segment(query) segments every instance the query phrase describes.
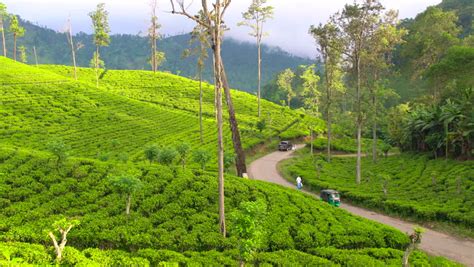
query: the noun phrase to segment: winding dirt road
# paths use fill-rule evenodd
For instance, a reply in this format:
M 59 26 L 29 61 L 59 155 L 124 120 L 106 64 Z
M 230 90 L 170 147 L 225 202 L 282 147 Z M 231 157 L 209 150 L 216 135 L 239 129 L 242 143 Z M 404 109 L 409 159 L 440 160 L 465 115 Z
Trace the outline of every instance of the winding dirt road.
M 474 241 L 459 239 L 446 234 L 428 229 L 426 230 L 421 241 L 420 248 L 430 254 L 445 257 L 466 265 L 474 267 Z M 283 178 L 277 169 L 277 164 L 281 161 L 290 158 L 293 151 L 285 152 L 276 151 L 252 162 L 249 168 L 249 177 L 251 178 L 274 183 L 291 188 L 296 188 L 295 184 L 289 182 Z M 415 225 L 414 224 L 354 206 L 343 204 L 342 208 L 356 215 L 394 227 L 403 232 L 411 232 Z M 318 197 L 317 195 L 311 192 L 305 191 L 304 192 L 312 195 Z M 303 145 L 297 145 L 297 149 L 303 148 Z

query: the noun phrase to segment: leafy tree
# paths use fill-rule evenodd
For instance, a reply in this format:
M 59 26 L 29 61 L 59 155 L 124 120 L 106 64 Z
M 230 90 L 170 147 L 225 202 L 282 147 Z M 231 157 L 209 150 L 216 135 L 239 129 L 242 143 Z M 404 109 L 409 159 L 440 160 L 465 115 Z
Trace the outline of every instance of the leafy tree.
M 152 164 L 152 162 L 158 159 L 159 149 L 156 145 L 152 145 L 148 147 L 144 151 L 146 159 Z
M 189 155 L 190 151 L 191 148 L 189 144 L 184 142 L 184 143 L 179 144 L 176 148 L 176 152 L 177 151 L 179 155 L 179 159 L 182 164 L 183 169 L 185 169 L 186 161 Z
M 307 66 L 300 77 L 303 82 L 303 88 L 302 95 L 304 99 L 303 101 L 306 109 L 308 110 L 310 115 L 314 116 L 318 116 L 319 112 L 320 98 L 321 94 L 318 89 L 318 85 L 320 78 L 314 71 L 315 65 L 310 65 L 312 66 Z M 311 154 L 313 154 L 313 149 L 314 129 L 311 124 L 307 126 L 309 126 L 311 141 L 310 139 L 311 145 Z
M 263 119 L 259 120 L 256 124 L 256 128 L 259 130 L 260 134 L 266 127 L 267 126 L 266 119 Z
M 174 148 L 170 147 L 167 147 L 160 149 L 158 155 L 158 161 L 160 164 L 167 165 L 167 166 L 172 165 L 178 154 L 178 153 Z
M 7 57 L 7 53 L 5 35 L 4 22 L 6 18 L 8 18 L 7 8 L 5 4 L 0 2 L 0 31 L 2 34 L 3 53 L 4 56 Z
M 72 219 L 62 218 L 62 219 L 55 221 L 52 226 L 54 230 L 48 231 L 48 235 L 51 239 L 53 243 L 57 257 L 56 258 L 58 264 L 62 261 L 63 252 L 67 242 L 67 236 L 71 229 L 75 226 L 79 225 L 80 221 L 76 219 Z M 59 244 L 58 245 L 59 238 L 58 240 L 54 233 L 55 231 L 59 232 L 61 236 L 61 240 Z
M 26 47 L 22 45 L 22 46 L 19 47 L 20 60 L 21 62 L 26 64 L 28 61 L 26 51 Z
M 339 30 L 334 23 L 329 22 L 323 25 L 315 26 L 310 26 L 310 32 L 313 36 L 318 46 L 318 50 L 321 56 L 324 67 L 325 104 L 326 110 L 327 137 L 327 159 L 329 163 L 331 160 L 331 149 L 332 127 L 332 116 L 331 116 L 334 99 L 334 94 L 343 90 L 342 79 L 342 72 L 341 67 L 343 43 L 340 34 Z
M 361 64 L 364 53 L 368 52 L 370 48 L 367 44 L 374 34 L 377 24 L 380 20 L 380 16 L 383 6 L 376 0 L 366 0 L 361 4 L 355 3 L 351 5 L 346 4 L 342 12 L 336 15 L 333 19 L 335 24 L 339 26 L 345 46 L 344 53 L 351 68 L 352 74 L 355 81 L 355 109 L 357 132 L 357 144 L 356 179 L 358 185 L 361 180 L 361 154 L 362 138 L 363 112 L 362 108 L 363 100 L 363 95 L 361 83 L 362 79 L 361 75 L 362 73 Z
M 69 156 L 70 147 L 63 142 L 64 141 L 57 139 L 59 140 L 54 140 L 47 144 L 47 148 L 56 158 L 56 167 L 59 172 L 59 170 L 61 165 L 66 161 Z
M 260 200 L 261 201 L 249 202 L 242 202 L 238 210 L 234 211 L 231 216 L 233 224 L 232 232 L 236 235 L 239 241 L 240 266 L 244 266 L 246 261 L 247 262 L 252 260 L 259 247 L 261 246 L 263 237 L 265 233 L 261 222 L 262 222 L 266 214 L 267 208 L 265 202 Z
M 291 108 L 291 100 L 295 95 L 295 94 L 292 87 L 292 83 L 295 76 L 295 75 L 291 69 L 286 69 L 277 76 L 277 84 L 280 89 L 286 93 L 287 99 L 287 106 Z
M 244 21 L 237 24 L 240 26 L 246 26 L 250 27 L 252 31 L 249 33 L 251 36 L 256 38 L 258 53 L 258 87 L 257 91 L 258 111 L 258 118 L 261 114 L 261 107 L 260 103 L 261 95 L 261 45 L 263 36 L 268 35 L 263 30 L 264 23 L 269 19 L 273 18 L 273 12 L 274 8 L 271 6 L 266 6 L 268 0 L 253 0 L 247 11 L 242 14 Z
M 416 16 L 414 23 L 408 29 L 410 34 L 406 36 L 404 45 L 401 52 L 403 56 L 410 59 L 412 74 L 412 78 L 419 78 L 427 68 L 438 61 L 452 45 L 459 43 L 458 36 L 460 32 L 460 28 L 456 24 L 458 19 L 454 12 L 445 12 L 441 9 L 436 7 L 429 7 L 426 11 Z
M 10 20 L 10 26 L 9 31 L 13 33 L 14 40 L 13 55 L 15 62 L 17 59 L 17 39 L 25 35 L 25 30 L 21 25 L 20 27 L 19 22 L 17 16 L 13 15 L 11 15 Z
M 320 78 L 315 72 L 315 65 L 311 65 L 306 67 L 303 73 L 300 77 L 303 81 L 303 89 L 302 96 L 304 97 L 304 101 L 305 107 L 309 110 L 311 115 L 316 116 L 318 115 L 319 111 L 321 93 L 318 89 L 318 85 Z
M 450 48 L 449 48 L 444 57 L 438 62 L 430 66 L 428 70 L 426 71 L 425 76 L 429 82 L 429 87 L 437 87 L 439 91 L 439 95 L 441 99 L 452 98 L 456 98 L 463 94 L 462 90 L 466 88 L 474 88 L 474 75 L 471 74 L 474 72 L 474 47 L 460 46 L 455 46 Z
M 193 152 L 193 161 L 199 164 L 200 165 L 202 170 L 204 171 L 205 169 L 206 164 L 211 160 L 211 155 L 208 150 L 201 149 Z
M 363 67 L 366 78 L 366 84 L 369 90 L 371 105 L 370 113 L 372 118 L 372 160 L 376 163 L 377 155 L 377 131 L 378 127 L 377 122 L 379 115 L 379 109 L 384 108 L 383 101 L 387 97 L 394 94 L 391 89 L 385 88 L 384 84 L 389 75 L 394 75 L 391 71 L 391 59 L 388 55 L 392 53 L 396 46 L 402 43 L 402 37 L 406 34 L 406 30 L 398 27 L 398 12 L 390 9 L 379 21 L 375 26 L 376 28 L 374 32 L 370 37 L 368 46 L 370 50 L 362 54 Z
M 96 75 L 96 86 L 99 87 L 99 68 L 106 66 L 102 60 L 101 61 L 99 48 L 104 46 L 108 46 L 110 43 L 110 35 L 109 37 L 110 30 L 108 22 L 108 13 L 105 9 L 105 5 L 106 4 L 102 3 L 97 5 L 97 7 L 95 11 L 89 13 L 90 18 L 91 18 L 94 31 L 94 43 L 96 47 L 96 50 L 93 56 L 91 63 L 95 69 Z
M 133 176 L 127 175 L 122 175 L 124 176 L 119 176 L 111 179 L 111 184 L 117 192 L 121 194 L 125 194 L 126 198 L 126 206 L 125 211 L 127 216 L 129 216 L 130 212 L 130 208 L 133 194 L 142 188 L 142 182 L 137 178 Z

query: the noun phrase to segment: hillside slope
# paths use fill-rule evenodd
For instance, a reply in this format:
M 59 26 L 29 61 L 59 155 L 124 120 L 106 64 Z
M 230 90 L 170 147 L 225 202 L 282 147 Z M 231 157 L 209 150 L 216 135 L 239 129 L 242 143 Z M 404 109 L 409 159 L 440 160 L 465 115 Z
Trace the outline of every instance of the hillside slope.
M 73 156 L 97 157 L 106 155 L 111 158 L 115 158 L 122 153 L 126 153 L 133 159 L 140 158 L 145 147 L 152 144 L 167 146 L 185 141 L 191 144 L 193 149 L 203 148 L 213 152 L 216 135 L 213 113 L 211 88 L 206 86 L 206 104 L 204 108 L 207 115 L 204 121 L 205 144 L 200 145 L 199 140 L 199 127 L 196 102 L 197 92 L 196 83 L 190 80 L 169 74 L 161 73 L 154 75 L 150 72 L 110 71 L 115 79 L 111 79 L 109 85 L 99 89 L 87 82 L 77 82 L 69 78 L 55 74 L 49 71 L 25 65 L 0 57 L 0 70 L 1 90 L 0 95 L 2 120 L 0 124 L 0 144 L 43 150 L 51 140 L 61 139 L 71 146 Z M 296 136 L 305 132 L 295 130 L 297 119 L 305 116 L 295 112 L 267 102 L 264 105 L 274 120 L 261 134 L 253 125 L 257 122 L 255 97 L 248 94 L 235 92 L 235 101 L 242 127 L 242 138 L 244 147 L 248 148 L 261 142 L 266 138 L 277 135 L 283 130 L 294 124 L 289 130 Z M 226 146 L 231 150 L 231 141 L 228 127 L 226 127 Z M 116 81 L 124 81 L 125 85 L 111 86 Z M 137 86 L 125 91 L 124 86 L 129 88 L 130 84 Z M 147 87 L 147 81 L 156 86 L 152 88 Z M 84 69 L 84 73 L 93 73 L 89 69 Z M 88 78 L 81 73 L 81 77 Z M 145 95 L 146 90 L 151 91 Z
M 50 243 L 48 236 L 43 232 L 56 220 L 62 216 L 79 219 L 82 223 L 68 234 L 68 249 L 63 264 L 94 263 L 103 265 L 111 261 L 119 265 L 127 264 L 144 266 L 161 261 L 181 262 L 189 264 L 206 263 L 213 266 L 237 264 L 238 258 L 237 248 L 239 241 L 231 229 L 226 239 L 221 236 L 218 229 L 217 198 L 217 181 L 214 173 L 185 171 L 158 165 L 109 164 L 90 160 L 71 160 L 58 172 L 46 154 L 19 149 L 0 149 L 0 250 L 5 251 L 0 256 L 0 262 L 22 257 L 25 262 L 40 264 L 49 264 L 53 258 L 43 247 L 11 242 L 26 242 L 46 245 Z M 267 205 L 267 213 L 262 223 L 265 234 L 256 262 L 289 266 L 365 264 L 369 266 L 399 266 L 408 237 L 395 229 L 357 217 L 293 190 L 266 183 L 226 176 L 226 211 L 228 215 L 237 209 L 241 202 L 260 200 Z M 110 179 L 124 173 L 132 173 L 144 183 L 140 189 L 133 197 L 130 217 L 124 215 L 125 197 L 114 190 Z M 417 251 L 410 259 L 413 264 L 423 265 L 450 266 L 449 262 L 438 258 L 432 259 Z M 231 216 L 228 216 L 228 228 L 233 229 Z M 75 249 L 84 250 L 83 255 Z M 139 265 L 137 257 L 142 257 Z

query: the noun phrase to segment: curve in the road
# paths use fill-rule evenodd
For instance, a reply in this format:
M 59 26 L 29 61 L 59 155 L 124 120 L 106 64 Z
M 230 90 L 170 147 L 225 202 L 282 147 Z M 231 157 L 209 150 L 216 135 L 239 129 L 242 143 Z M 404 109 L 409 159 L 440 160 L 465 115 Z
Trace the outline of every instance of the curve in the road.
M 430 254 L 446 257 L 468 266 L 474 266 L 474 241 L 466 239 L 464 240 L 446 234 L 428 229 L 426 230 L 421 241 L 420 248 Z M 296 188 L 295 184 L 291 183 L 284 179 L 278 171 L 277 166 L 280 161 L 290 158 L 293 151 L 285 152 L 276 151 L 258 159 L 251 163 L 249 170 L 249 178 L 261 180 L 274 183 L 291 188 Z M 342 208 L 356 215 L 394 227 L 404 232 L 411 232 L 415 226 L 414 224 L 364 209 L 343 203 Z M 303 191 L 316 197 L 318 196 L 311 192 Z M 296 149 L 302 148 L 304 145 L 297 145 Z

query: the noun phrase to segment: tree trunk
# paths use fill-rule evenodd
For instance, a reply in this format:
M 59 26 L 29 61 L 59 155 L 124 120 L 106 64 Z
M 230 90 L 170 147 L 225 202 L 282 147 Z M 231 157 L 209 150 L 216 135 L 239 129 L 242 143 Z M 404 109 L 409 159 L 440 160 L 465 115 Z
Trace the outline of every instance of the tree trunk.
M 226 233 L 224 197 L 224 162 L 223 125 L 223 112 L 222 101 L 223 75 L 222 67 L 223 67 L 221 55 L 221 18 L 217 15 L 214 19 L 214 25 L 212 29 L 213 48 L 214 56 L 215 87 L 217 119 L 218 137 L 217 143 L 218 151 L 218 180 L 219 202 L 219 225 L 221 234 L 225 237 Z M 216 14 L 220 14 L 220 1 L 217 1 L 215 8 Z
M 374 110 L 373 119 L 373 123 L 372 136 L 373 134 L 372 159 L 375 164 L 377 160 L 377 116 L 376 97 L 375 92 L 373 92 L 372 98 L 372 102 Z
M 310 137 L 311 147 L 310 145 L 311 155 L 315 154 L 313 152 L 313 140 L 314 142 L 313 135 L 313 129 L 310 129 Z
M 77 69 L 76 60 L 75 49 L 73 41 L 71 25 L 69 28 L 69 40 L 71 47 L 71 52 L 73 64 L 74 70 L 73 68 L 74 74 L 74 79 L 77 80 Z
M 411 266 L 409 264 L 409 259 L 410 255 L 412 252 L 414 248 L 412 244 L 411 243 L 404 253 L 402 261 L 402 265 L 403 267 L 407 267 Z
M 288 94 L 287 99 L 288 108 L 291 108 L 291 96 L 289 95 Z
M 6 43 L 4 29 L 3 25 L 3 21 L 4 20 L 0 21 L 1 27 L 2 37 L 3 51 L 4 57 L 7 57 Z
M 126 214 L 128 217 L 130 213 L 131 199 L 131 194 L 128 194 L 126 202 Z
M 445 136 L 446 140 L 445 145 L 445 159 L 447 162 L 448 158 L 448 148 L 449 150 L 448 138 L 449 124 L 445 124 Z
M 52 232 L 49 232 L 48 234 L 50 238 L 51 238 L 53 242 L 53 246 L 54 246 L 57 257 L 57 259 L 60 263 L 62 256 L 62 251 L 61 251 L 56 239 L 56 238 Z
M 35 59 L 36 66 L 38 66 L 38 59 L 37 55 L 36 48 L 37 47 L 33 46 L 33 50 Z
M 152 34 L 151 47 L 152 51 L 151 52 L 151 59 L 152 69 L 155 74 L 157 69 L 156 58 L 156 37 L 154 32 Z M 153 31 L 155 31 L 155 30 L 156 25 L 154 21 L 152 27 L 153 27 Z
M 199 117 L 200 135 L 200 143 L 203 144 L 203 126 L 202 107 L 203 98 L 202 79 L 202 67 L 199 67 L 199 87 L 200 91 L 199 96 Z
M 96 46 L 96 55 L 95 59 L 96 75 L 96 86 L 98 89 L 99 85 L 99 73 L 98 75 L 99 67 L 99 46 Z
M 258 99 L 258 116 L 260 119 L 261 113 L 261 43 L 259 39 L 259 37 L 257 37 L 258 55 L 258 93 L 257 91 Z
M 332 120 L 330 112 L 331 101 L 332 97 L 330 84 L 331 84 L 329 80 L 329 75 L 327 71 L 327 68 L 325 67 L 326 86 L 327 106 L 327 111 L 326 109 L 327 115 L 327 161 L 331 163 L 331 126 Z M 327 65 L 327 55 L 325 54 L 324 59 L 324 63 L 326 67 Z
M 238 177 L 243 177 L 243 173 L 247 173 L 245 155 L 244 151 L 242 147 L 240 134 L 237 120 L 235 116 L 235 112 L 233 104 L 230 90 L 226 75 L 224 66 L 221 60 L 221 67 L 222 75 L 221 75 L 224 87 L 226 97 L 226 101 L 228 108 L 229 118 L 229 122 L 231 129 L 234 151 L 236 154 L 236 169 Z
M 328 107 L 327 122 L 327 161 L 330 162 L 331 162 L 331 117 L 329 113 L 329 109 Z
M 361 138 L 362 124 L 361 103 L 360 81 L 360 59 L 357 55 L 356 63 L 357 79 L 357 89 L 356 87 L 357 93 L 357 105 L 357 152 L 356 173 L 356 183 L 360 185 L 361 177 Z
M 17 37 L 16 33 L 13 34 L 14 40 L 14 48 L 13 57 L 16 62 L 17 58 L 17 54 L 16 56 L 17 52 L 17 48 L 16 50 L 17 46 L 16 48 Z

